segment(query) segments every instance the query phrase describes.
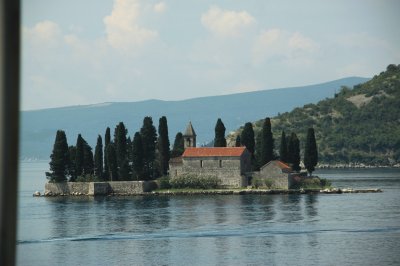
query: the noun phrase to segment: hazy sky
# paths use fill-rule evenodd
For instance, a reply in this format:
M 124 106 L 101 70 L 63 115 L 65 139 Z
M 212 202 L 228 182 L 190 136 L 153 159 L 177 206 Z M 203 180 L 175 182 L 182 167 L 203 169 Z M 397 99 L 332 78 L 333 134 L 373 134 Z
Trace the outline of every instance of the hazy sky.
M 135 101 L 149 99 L 177 100 L 195 97 L 313 84 L 350 76 L 370 77 L 382 71 L 391 63 L 400 64 L 400 1 L 376 0 L 295 1 L 283 0 L 225 0 L 219 1 L 199 0 L 195 1 L 173 0 L 157 1 L 145 0 L 22 0 L 22 109 L 27 110 L 52 107 L 120 101 Z

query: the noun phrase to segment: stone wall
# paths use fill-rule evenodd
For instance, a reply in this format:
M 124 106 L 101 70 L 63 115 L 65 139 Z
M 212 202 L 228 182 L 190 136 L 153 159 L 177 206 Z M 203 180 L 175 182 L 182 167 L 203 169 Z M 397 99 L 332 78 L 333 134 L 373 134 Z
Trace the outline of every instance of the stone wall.
M 261 168 L 259 172 L 254 172 L 253 174 L 253 178 L 257 178 L 269 180 L 272 184 L 272 188 L 275 189 L 288 189 L 289 187 L 289 175 L 288 173 L 284 173 L 281 168 L 278 167 L 274 164 L 269 164 L 264 167 Z
M 182 167 L 181 174 L 194 174 L 198 176 L 215 176 L 221 180 L 221 187 L 242 187 L 247 185 L 247 179 L 243 176 L 242 171 L 242 167 L 243 163 L 240 158 L 236 157 L 205 157 L 203 158 L 185 158 L 183 162 Z
M 144 192 L 150 192 L 154 187 L 155 181 L 113 181 L 111 182 L 74 182 L 52 183 L 47 183 L 46 182 L 44 196 L 69 195 L 89 195 L 93 196 L 100 195 L 119 194 L 124 195 L 131 195 L 140 194 Z

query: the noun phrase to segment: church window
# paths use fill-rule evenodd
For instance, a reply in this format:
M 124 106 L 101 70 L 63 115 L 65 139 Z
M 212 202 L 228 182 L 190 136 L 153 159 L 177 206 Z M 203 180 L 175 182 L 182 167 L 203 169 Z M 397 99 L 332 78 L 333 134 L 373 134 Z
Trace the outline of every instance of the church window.
M 200 167 L 203 168 L 203 160 L 200 160 Z
M 219 167 L 222 168 L 222 160 L 219 160 Z

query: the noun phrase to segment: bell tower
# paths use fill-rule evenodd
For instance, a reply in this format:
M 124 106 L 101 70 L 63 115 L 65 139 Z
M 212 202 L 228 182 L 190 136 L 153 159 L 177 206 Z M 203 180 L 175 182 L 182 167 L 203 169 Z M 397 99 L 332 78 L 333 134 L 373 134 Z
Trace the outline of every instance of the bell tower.
M 185 133 L 183 134 L 184 142 L 184 146 L 185 150 L 187 147 L 196 147 L 196 134 L 190 121 L 189 124 L 187 126 Z

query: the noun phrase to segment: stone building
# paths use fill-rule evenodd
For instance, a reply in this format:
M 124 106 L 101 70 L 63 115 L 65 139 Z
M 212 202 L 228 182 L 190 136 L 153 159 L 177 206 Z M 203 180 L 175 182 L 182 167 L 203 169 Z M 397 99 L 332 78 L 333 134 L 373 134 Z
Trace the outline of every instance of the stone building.
M 254 172 L 253 174 L 253 178 L 259 178 L 269 180 L 267 179 L 271 180 L 272 186 L 273 188 L 288 189 L 290 185 L 289 183 L 292 171 L 291 167 L 284 163 L 280 161 L 276 160 L 269 162 L 263 166 L 261 167 L 259 172 Z
M 211 176 L 215 176 L 219 178 L 221 182 L 221 186 L 229 188 L 246 187 L 250 178 L 271 179 L 273 188 L 287 189 L 289 188 L 291 168 L 282 162 L 278 161 L 272 161 L 261 167 L 260 171 L 255 172 L 251 172 L 251 153 L 244 147 L 196 147 L 196 134 L 190 121 L 183 136 L 185 151 L 181 157 L 174 158 L 170 159 L 169 166 L 169 174 L 171 178 L 178 177 L 184 175 Z
M 251 171 L 251 153 L 244 147 L 196 147 L 196 135 L 191 123 L 189 123 L 183 136 L 184 140 L 185 151 L 181 157 L 171 159 L 169 163 L 170 167 L 169 173 L 171 178 L 177 177 L 183 175 L 193 174 L 199 176 L 214 176 L 220 179 L 222 187 L 242 187 L 247 186 L 247 179 L 246 174 Z

